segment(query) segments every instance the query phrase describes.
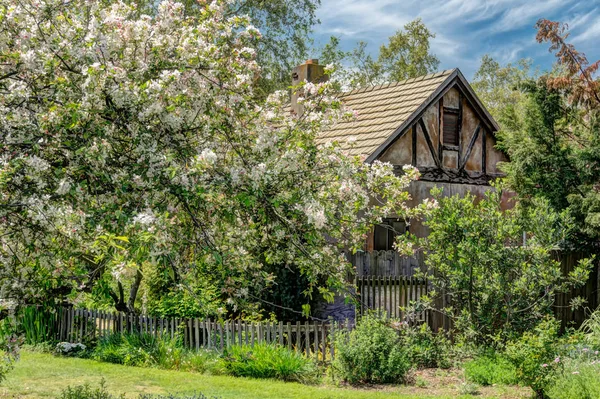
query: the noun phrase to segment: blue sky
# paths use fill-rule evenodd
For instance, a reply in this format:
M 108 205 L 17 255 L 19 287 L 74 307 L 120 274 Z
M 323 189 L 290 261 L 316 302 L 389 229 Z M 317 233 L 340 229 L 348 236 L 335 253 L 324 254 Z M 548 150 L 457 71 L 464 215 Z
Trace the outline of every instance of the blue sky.
M 371 52 L 376 55 L 380 45 L 387 42 L 388 37 L 408 22 L 420 17 L 437 36 L 432 42 L 432 50 L 440 60 L 440 69 L 460 68 L 468 79 L 472 78 L 484 54 L 489 54 L 503 64 L 523 58 L 531 58 L 542 70 L 551 68 L 554 58 L 548 51 L 548 44 L 536 44 L 534 24 L 541 17 L 568 23 L 571 31 L 570 41 L 592 61 L 600 59 L 600 0 L 379 0 L 323 0 L 317 15 L 322 23 L 316 27 L 314 34 L 315 46 L 319 47 L 328 42 L 330 36 L 340 37 L 343 50 L 351 50 L 359 40 L 366 41 Z

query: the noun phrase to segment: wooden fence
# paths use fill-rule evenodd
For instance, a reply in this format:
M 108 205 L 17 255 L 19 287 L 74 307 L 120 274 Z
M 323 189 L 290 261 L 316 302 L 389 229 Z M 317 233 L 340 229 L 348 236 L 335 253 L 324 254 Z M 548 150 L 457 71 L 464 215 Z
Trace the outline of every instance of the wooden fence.
M 57 320 L 56 340 L 74 343 L 115 333 L 145 333 L 155 336 L 180 337 L 185 347 L 198 350 L 202 348 L 207 349 L 222 350 L 233 345 L 253 345 L 257 343 L 275 343 L 322 361 L 332 360 L 334 356 L 334 347 L 332 343 L 335 332 L 341 329 L 353 329 L 354 321 L 338 322 L 299 322 L 293 323 L 271 322 L 246 322 L 239 320 L 222 321 L 204 320 L 196 318 L 166 318 L 120 313 L 68 308 L 59 308 L 56 314 Z
M 359 304 L 356 310 L 357 316 L 363 314 L 369 310 L 378 310 L 388 317 L 405 321 L 414 324 L 428 323 L 432 329 L 436 330 L 441 327 L 440 322 L 430 310 L 419 311 L 408 314 L 404 308 L 408 306 L 413 302 L 418 302 L 420 298 L 428 293 L 428 281 L 423 278 L 419 278 L 408 276 L 359 276 L 356 280 Z
M 424 261 L 422 252 L 418 252 L 413 256 L 401 256 L 397 251 L 391 250 L 389 251 L 370 251 L 366 252 L 362 251 L 347 255 L 349 261 L 355 268 L 357 276 L 413 276 L 417 270 L 424 270 Z

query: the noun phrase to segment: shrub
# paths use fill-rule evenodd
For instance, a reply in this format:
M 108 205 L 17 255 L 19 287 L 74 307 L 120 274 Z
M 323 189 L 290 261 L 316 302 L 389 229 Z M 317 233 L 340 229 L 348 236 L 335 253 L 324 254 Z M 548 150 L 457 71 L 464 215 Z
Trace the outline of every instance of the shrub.
M 415 328 L 408 327 L 404 330 L 401 338 L 402 342 L 406 349 L 408 358 L 411 364 L 416 367 L 423 368 L 450 368 L 450 361 L 449 350 L 452 346 L 445 335 L 441 333 L 434 334 L 427 324 L 424 324 Z
M 316 379 L 316 369 L 314 363 L 300 354 L 277 345 L 259 344 L 252 346 L 233 346 L 225 350 L 223 356 L 223 361 L 224 367 L 227 373 L 237 377 L 271 378 L 285 381 L 312 382 Z
M 334 364 L 335 369 L 340 372 L 342 379 L 352 384 L 365 383 L 403 383 L 410 368 L 410 361 L 407 353 L 401 344 L 399 331 L 391 326 L 390 321 L 372 314 L 367 314 L 361 318 L 355 329 L 351 332 L 343 331 L 339 332 L 335 339 L 336 347 L 336 358 Z
M 87 347 L 83 344 L 77 343 L 59 342 L 55 348 L 54 353 L 61 356 L 73 357 L 77 357 L 86 351 Z
M 514 385 L 518 383 L 515 366 L 506 358 L 495 353 L 488 353 L 469 361 L 464 364 L 465 376 L 469 380 L 480 385 L 486 386 L 496 384 Z
M 555 319 L 547 318 L 539 323 L 533 331 L 524 333 L 520 339 L 510 342 L 507 346 L 506 353 L 508 358 L 515 367 L 517 379 L 523 384 L 532 388 L 539 399 L 545 398 L 545 392 L 551 381 L 553 374 L 560 369 L 562 365 L 559 350 L 558 336 L 559 324 Z
M 559 217 L 546 202 L 535 200 L 526 206 L 517 201 L 512 209 L 503 211 L 502 202 L 503 184 L 499 182 L 495 190 L 487 191 L 484 197 L 476 202 L 474 195 L 443 197 L 440 189 L 432 189 L 432 194 L 438 201 L 440 206 L 432 211 L 424 223 L 431 232 L 421 243 L 427 254 L 425 258 L 428 277 L 433 289 L 419 301 L 430 306 L 444 293 L 453 298 L 452 304 L 443 311 L 452 316 L 454 331 L 469 340 L 488 345 L 499 337 L 505 342 L 533 329 L 537 323 L 551 313 L 555 295 L 565 289 L 576 287 L 585 282 L 592 268 L 590 259 L 581 260 L 568 276 L 563 276 L 559 262 L 554 259 L 552 251 L 560 238 L 556 230 Z M 522 245 L 524 233 L 527 237 L 527 245 Z
M 102 379 L 98 388 L 92 389 L 89 384 L 80 385 L 73 387 L 69 386 L 64 390 L 60 394 L 57 399 L 123 399 L 125 398 L 124 394 L 117 397 L 110 394 L 106 389 L 105 385 L 105 381 L 106 380 Z

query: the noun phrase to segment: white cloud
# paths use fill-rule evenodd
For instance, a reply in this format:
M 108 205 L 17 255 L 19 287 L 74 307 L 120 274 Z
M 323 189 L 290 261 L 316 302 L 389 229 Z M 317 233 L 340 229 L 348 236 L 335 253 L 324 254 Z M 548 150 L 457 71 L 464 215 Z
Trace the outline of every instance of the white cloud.
M 415 0 L 322 0 L 322 5 L 317 14 L 322 23 L 314 32 L 322 40 L 331 35 L 339 36 L 347 49 L 353 47 L 358 40 L 367 41 L 370 50 L 374 52 L 397 30 L 416 18 L 422 18 L 426 26 L 437 35 L 431 42 L 432 50 L 441 60 L 441 69 L 459 67 L 468 77 L 476 70 L 482 54 L 489 53 L 501 62 L 514 62 L 521 58 L 536 56 L 548 63 L 553 59 L 547 52 L 547 46 L 536 44 L 534 26 L 539 17 L 568 22 L 573 31 L 570 41 L 580 45 L 584 43 L 589 47 L 583 49 L 592 60 L 600 57 L 600 10 L 596 3 L 582 0 L 431 0 L 427 2 Z

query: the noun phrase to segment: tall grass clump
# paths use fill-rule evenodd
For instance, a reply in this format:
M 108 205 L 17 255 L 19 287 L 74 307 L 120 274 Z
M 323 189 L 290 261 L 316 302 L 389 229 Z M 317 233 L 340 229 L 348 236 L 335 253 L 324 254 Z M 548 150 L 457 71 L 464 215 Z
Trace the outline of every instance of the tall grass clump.
M 228 374 L 239 377 L 266 378 L 307 383 L 315 382 L 317 378 L 317 372 L 315 364 L 309 359 L 295 352 L 280 346 L 261 343 L 253 346 L 233 346 L 225 350 L 223 354 L 223 364 L 224 368 Z
M 25 344 L 30 345 L 35 345 L 55 341 L 55 335 L 57 327 L 56 313 L 50 310 L 35 306 L 29 306 L 21 309 L 17 316 L 17 324 L 19 332 L 23 335 Z
M 92 358 L 101 361 L 131 366 L 150 367 L 201 372 L 216 372 L 218 360 L 215 353 L 207 351 L 194 351 L 184 348 L 180 337 L 160 336 L 144 333 L 118 333 L 104 336 L 99 339 L 97 345 L 92 354 Z

